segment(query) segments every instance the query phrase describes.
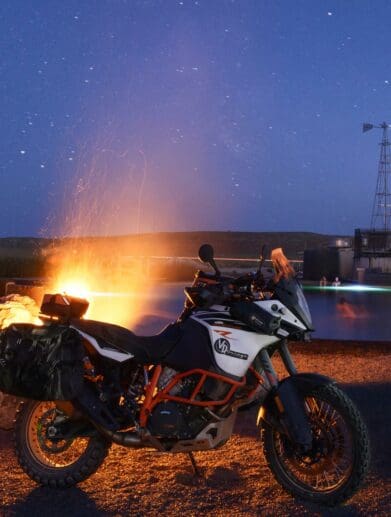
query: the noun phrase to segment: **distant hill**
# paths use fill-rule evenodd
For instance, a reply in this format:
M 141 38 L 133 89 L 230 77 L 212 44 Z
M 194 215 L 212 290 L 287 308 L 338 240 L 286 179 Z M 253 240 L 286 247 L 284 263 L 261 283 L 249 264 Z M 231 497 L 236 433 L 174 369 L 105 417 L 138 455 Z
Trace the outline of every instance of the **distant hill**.
M 91 267 L 100 268 L 104 277 L 117 270 L 118 264 L 123 262 L 123 257 L 140 256 L 196 257 L 201 244 L 208 243 L 213 245 L 216 257 L 258 258 L 263 245 L 267 245 L 266 257 L 270 256 L 271 249 L 281 246 L 289 259 L 302 259 L 304 250 L 325 247 L 338 237 L 307 232 L 169 232 L 161 233 L 119 236 L 48 239 L 27 237 L 23 238 L 0 238 L 0 278 L 39 278 L 53 275 L 58 268 L 67 261 L 71 264 L 76 264 L 80 260 Z M 171 264 L 167 261 L 160 261 L 150 270 L 150 274 L 167 279 L 176 280 L 192 278 L 195 264 Z
M 162 233 L 157 236 L 149 234 L 140 236 L 140 249 L 148 250 L 147 254 L 155 255 L 196 256 L 200 245 L 207 242 L 213 245 L 216 256 L 224 257 L 255 258 L 259 256 L 262 246 L 266 245 L 270 252 L 271 248 L 282 247 L 289 258 L 299 258 L 304 250 L 326 246 L 337 236 L 324 235 L 307 232 L 183 232 L 179 233 Z
M 304 250 L 325 247 L 337 238 L 346 236 L 327 235 L 308 232 L 206 232 L 199 231 L 195 232 L 174 232 L 104 237 L 92 237 L 53 239 L 33 238 L 29 237 L 19 238 L 0 238 L 0 258 L 28 258 L 41 255 L 42 251 L 50 249 L 59 250 L 62 246 L 78 248 L 78 246 L 95 248 L 108 254 L 112 253 L 116 255 L 168 256 L 196 256 L 200 245 L 207 242 L 213 245 L 216 256 L 226 257 L 257 258 L 264 243 L 270 249 L 277 247 L 282 247 L 289 258 L 301 258 Z

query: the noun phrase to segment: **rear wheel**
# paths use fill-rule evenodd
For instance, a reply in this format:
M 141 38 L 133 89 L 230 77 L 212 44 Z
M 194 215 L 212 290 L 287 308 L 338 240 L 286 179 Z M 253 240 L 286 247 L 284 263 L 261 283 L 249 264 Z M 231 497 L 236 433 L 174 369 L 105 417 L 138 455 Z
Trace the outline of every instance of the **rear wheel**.
M 269 466 L 278 482 L 292 494 L 314 502 L 331 506 L 341 503 L 351 497 L 358 489 L 362 483 L 368 470 L 370 458 L 369 442 L 366 428 L 357 409 L 349 398 L 337 386 L 329 385 L 310 390 L 304 394 L 313 434 L 313 442 L 312 449 L 303 453 L 290 441 L 288 437 L 266 423 L 262 423 L 262 436 L 264 453 Z
M 98 435 L 90 437 L 72 437 L 60 439 L 55 437 L 54 419 L 59 416 L 54 402 L 47 402 L 29 401 L 21 404 L 17 413 L 14 430 L 15 451 L 19 464 L 29 477 L 39 484 L 56 488 L 74 485 L 86 479 L 96 471 L 103 462 L 110 446 L 110 442 Z

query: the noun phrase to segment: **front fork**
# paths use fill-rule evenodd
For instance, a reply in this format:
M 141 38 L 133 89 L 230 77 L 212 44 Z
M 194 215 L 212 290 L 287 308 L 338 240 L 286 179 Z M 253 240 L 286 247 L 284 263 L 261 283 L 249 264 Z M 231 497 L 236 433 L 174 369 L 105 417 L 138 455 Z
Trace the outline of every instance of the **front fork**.
M 280 428 L 295 443 L 304 450 L 310 449 L 312 444 L 312 434 L 305 400 L 298 390 L 295 382 L 280 382 L 271 360 L 270 356 L 267 350 L 263 349 L 258 356 L 260 364 L 269 383 L 270 387 L 269 395 L 266 398 L 258 414 L 257 425 L 259 425 L 261 418 L 272 425 Z M 288 379 L 293 379 L 298 375 L 296 367 L 288 348 L 286 340 L 283 340 L 277 349 L 284 365 L 290 376 Z
M 264 371 L 271 388 L 275 388 L 279 385 L 279 381 L 278 376 L 274 368 L 267 349 L 262 349 L 258 356 L 260 361 L 262 370 Z M 297 369 L 293 361 L 293 359 L 288 348 L 286 340 L 282 340 L 277 349 L 285 367 L 289 375 L 297 375 Z

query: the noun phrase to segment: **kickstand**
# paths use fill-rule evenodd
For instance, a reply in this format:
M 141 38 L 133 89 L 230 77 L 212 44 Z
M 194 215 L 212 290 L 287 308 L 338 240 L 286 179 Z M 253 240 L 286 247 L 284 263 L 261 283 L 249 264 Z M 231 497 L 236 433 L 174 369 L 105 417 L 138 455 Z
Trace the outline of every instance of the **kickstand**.
M 193 471 L 195 476 L 200 477 L 202 477 L 202 475 L 196 463 L 194 456 L 192 452 L 188 452 L 189 457 L 192 465 Z

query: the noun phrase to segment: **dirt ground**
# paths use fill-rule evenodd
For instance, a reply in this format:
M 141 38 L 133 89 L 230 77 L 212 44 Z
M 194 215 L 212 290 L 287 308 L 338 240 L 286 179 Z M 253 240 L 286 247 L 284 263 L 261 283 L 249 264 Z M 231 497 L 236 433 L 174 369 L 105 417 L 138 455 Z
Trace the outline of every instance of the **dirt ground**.
M 286 494 L 275 481 L 265 463 L 261 450 L 255 425 L 256 410 L 239 413 L 234 436 L 225 446 L 216 451 L 194 453 L 203 477 L 198 478 L 193 475 L 189 457 L 183 454 L 173 455 L 157 453 L 150 450 L 133 451 L 113 446 L 104 464 L 95 475 L 75 488 L 60 490 L 40 488 L 23 473 L 16 463 L 11 444 L 11 432 L 0 431 L 0 516 L 8 516 L 132 516 L 221 516 L 279 516 L 298 515 L 375 516 L 391 514 L 391 443 L 389 436 L 391 417 L 390 407 L 391 391 L 391 344 L 381 344 L 317 341 L 310 344 L 295 346 L 294 355 L 300 371 L 316 371 L 335 378 L 356 402 L 369 428 L 372 452 L 371 471 L 363 488 L 342 507 L 330 509 L 299 501 Z

